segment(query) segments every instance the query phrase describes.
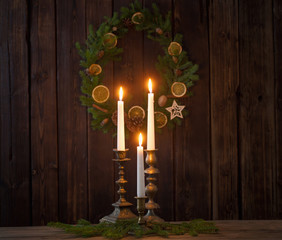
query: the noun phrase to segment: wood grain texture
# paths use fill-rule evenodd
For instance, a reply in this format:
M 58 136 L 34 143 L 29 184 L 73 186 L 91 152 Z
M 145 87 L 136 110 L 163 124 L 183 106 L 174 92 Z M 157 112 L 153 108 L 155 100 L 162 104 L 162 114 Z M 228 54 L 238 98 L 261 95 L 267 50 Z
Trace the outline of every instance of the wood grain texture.
M 114 95 L 117 100 L 118 96 L 118 90 L 121 85 L 124 90 L 125 110 L 126 114 L 130 107 L 136 105 L 140 105 L 144 99 L 144 89 L 146 85 L 143 75 L 143 36 L 142 32 L 137 32 L 133 30 L 133 27 L 130 27 L 128 33 L 123 38 L 118 40 L 118 46 L 123 48 L 122 60 L 114 63 Z M 135 205 L 137 200 L 133 198 L 137 195 L 136 189 L 137 183 L 136 171 L 137 167 L 137 156 L 138 134 L 134 133 L 129 133 L 129 135 L 126 139 L 125 147 L 129 149 L 128 156 L 131 160 L 125 164 L 125 179 L 129 182 L 124 186 L 127 192 L 126 199 L 131 203 Z M 119 12 L 122 6 L 127 6 L 134 1 L 128 0 L 115 0 L 113 3 L 113 10 Z M 117 167 L 115 173 L 115 179 L 118 179 L 117 172 Z M 131 98 L 130 105 L 125 101 Z M 137 211 L 133 206 L 131 211 Z M 114 141 L 114 146 L 116 146 L 116 138 Z M 116 195 L 116 200 L 119 198 Z M 116 190 L 118 190 L 117 185 L 116 186 Z
M 280 240 L 282 237 L 282 220 L 271 220 L 249 221 L 238 221 L 234 220 L 232 221 L 215 221 L 216 226 L 219 228 L 219 232 L 216 234 L 198 234 L 197 239 L 206 240 L 236 239 L 239 240 L 252 239 L 263 240 L 267 239 L 276 240 Z M 14 240 L 21 239 L 26 240 L 35 239 L 46 239 L 50 240 L 65 239 L 72 239 L 81 240 L 86 239 L 81 237 L 75 237 L 74 235 L 66 233 L 61 229 L 52 228 L 50 227 L 43 226 L 41 227 L 4 227 L 0 228 L 0 239 L 3 240 Z M 195 239 L 195 238 L 187 234 L 184 235 L 170 235 L 169 239 L 185 240 L 190 239 Z M 158 236 L 152 236 L 143 239 L 158 240 L 163 240 L 163 238 Z M 136 239 L 135 236 L 130 236 L 123 239 L 132 240 Z M 91 238 L 92 239 L 99 240 L 103 240 L 106 238 L 100 237 Z
M 213 0 L 156 0 L 162 13 L 172 10 L 173 31 L 184 34 L 183 46 L 192 61 L 199 64 L 199 80 L 193 88 L 194 96 L 183 100 L 189 112 L 182 125 L 173 131 L 167 129 L 161 134 L 156 134 L 156 141 L 159 173 L 156 201 L 162 206 L 158 214 L 166 220 L 185 220 L 194 218 L 217 219 L 259 219 L 282 218 L 282 60 L 281 32 L 282 4 L 280 0 L 229 0 L 225 1 Z M 26 1 L 0 1 L 0 150 L 0 226 L 40 225 L 55 219 L 71 224 L 80 218 L 85 218 L 95 223 L 102 217 L 112 212 L 112 203 L 118 199 L 116 191 L 117 167 L 112 161 L 116 140 L 112 135 L 92 130 L 90 126 L 91 117 L 79 101 L 81 80 L 78 74 L 80 58 L 74 45 L 76 41 L 83 43 L 87 36 L 87 26 L 92 23 L 95 31 L 104 20 L 104 16 L 111 16 L 114 10 L 120 12 L 120 7 L 128 5 L 133 0 L 73 0 L 36 0 Z M 155 92 L 160 84 L 160 77 L 155 69 L 156 55 L 164 53 L 159 45 L 150 40 L 141 32 L 135 32 L 131 29 L 122 39 L 118 39 L 118 46 L 123 47 L 122 61 L 108 64 L 103 70 L 105 74 L 104 83 L 110 90 L 111 97 L 117 99 L 117 89 L 122 84 L 125 89 L 125 99 L 132 97 L 131 105 L 142 105 L 147 94 L 147 77 L 153 78 Z M 127 200 L 136 205 L 136 155 L 137 135 L 131 134 L 126 142 L 131 160 L 126 166 Z M 140 0 L 144 7 L 150 8 L 152 1 Z M 237 235 L 233 231 L 233 239 L 242 235 Z M 126 103 L 126 113 L 130 106 Z
M 276 207 L 276 200 L 273 195 L 276 193 L 276 184 L 273 184 L 276 176 L 274 165 L 276 153 L 275 137 L 274 96 L 275 98 L 274 83 L 273 29 L 272 20 L 272 5 L 271 1 L 261 1 L 240 1 L 239 6 L 240 52 L 240 135 L 239 143 L 241 164 L 242 198 L 242 215 L 243 219 L 248 219 L 252 218 L 259 219 L 273 218 L 277 216 Z
M 276 93 L 275 97 L 276 117 L 276 144 L 277 148 L 276 163 L 273 167 L 277 169 L 277 180 L 275 179 L 273 180 L 275 185 L 277 182 L 277 216 L 280 220 L 282 217 L 282 2 L 278 0 L 274 0 L 274 13 L 273 17 L 274 29 L 274 42 L 275 64 L 275 83 Z
M 28 45 L 26 37 L 28 34 L 28 7 L 26 1 L 15 0 L 11 1 L 0 1 L 0 20 L 1 24 L 0 45 L 0 69 L 1 73 L 0 76 L 0 108 L 1 112 L 0 125 L 0 148 L 1 152 L 0 171 L 0 226 L 7 226 L 12 225 L 17 226 L 30 225 L 31 223 L 30 173 L 30 149 L 29 102 Z
M 55 4 L 53 0 L 47 1 L 32 1 L 31 29 L 30 45 L 32 46 L 30 60 L 31 67 L 31 99 L 31 143 L 32 147 L 31 154 L 32 182 L 32 221 L 33 225 L 40 225 L 45 224 L 50 221 L 54 221 L 58 220 L 58 183 L 57 130 L 57 112 L 56 89 L 56 34 L 55 30 L 56 26 L 55 17 Z
M 199 73 L 200 79 L 192 89 L 193 93 L 193 97 L 186 99 L 180 99 L 184 103 L 190 114 L 184 120 L 184 124 L 176 129 L 176 133 L 174 141 L 174 159 L 176 168 L 175 177 L 176 181 L 175 190 L 175 210 L 176 220 L 187 220 L 195 218 L 211 219 L 211 187 L 210 134 L 210 117 L 209 104 L 210 100 L 209 85 L 209 51 L 208 26 L 207 17 L 208 11 L 206 1 L 192 1 L 176 0 L 175 5 L 174 16 L 175 32 L 183 33 L 183 45 L 186 50 L 191 61 L 195 63 L 199 64 Z
M 274 1 L 274 19 L 275 33 L 274 38 L 275 36 L 274 44 L 275 50 L 275 76 L 276 82 L 275 80 L 276 92 L 276 132 L 277 160 L 277 204 L 278 218 L 281 219 L 282 217 L 282 146 L 282 89 L 282 47 L 281 43 L 282 39 L 282 4 L 278 1 Z
M 211 100 L 210 104 L 211 114 L 211 148 L 213 192 L 212 191 L 213 205 L 213 219 L 237 219 L 239 215 L 238 210 L 238 163 L 237 124 L 238 120 L 237 109 L 237 90 L 239 85 L 238 62 L 239 58 L 238 53 L 238 5 L 237 1 L 210 1 L 209 10 L 210 53 L 210 92 Z
M 80 58 L 78 55 L 75 45 L 76 41 L 83 42 L 85 39 L 85 1 L 78 0 L 72 2 L 66 0 L 62 1 L 58 1 L 56 5 L 57 35 L 57 88 L 58 110 L 58 123 L 59 169 L 59 202 L 60 206 L 59 213 L 59 220 L 65 222 L 75 222 L 79 219 L 83 218 L 88 219 L 88 174 L 87 143 L 87 114 L 84 107 L 80 105 L 79 97 L 81 94 L 80 90 L 81 82 L 78 72 L 80 68 L 79 63 Z
M 167 129 L 161 129 L 163 130 L 161 134 L 156 133 L 156 147 L 158 150 L 156 154 L 158 162 L 157 167 L 160 171 L 160 174 L 157 175 L 158 182 L 157 183 L 158 191 L 156 195 L 155 201 L 161 206 L 156 212 L 158 215 L 166 220 L 170 220 L 174 219 L 174 182 L 173 178 L 174 170 L 174 165 L 172 152 L 173 150 L 173 132 Z M 144 79 L 145 85 L 147 83 L 149 78 L 152 78 L 153 84 L 153 90 L 155 93 L 159 90 L 159 86 L 163 83 L 161 78 L 155 67 L 158 55 L 163 55 L 163 50 L 158 43 L 154 42 L 146 37 L 146 33 L 144 33 L 144 72 L 145 74 Z M 171 10 L 172 6 L 172 1 L 163 0 L 159 0 L 154 2 L 160 7 L 161 13 L 165 16 L 167 12 Z M 144 1 L 144 7 L 151 9 L 152 1 Z M 147 94 L 148 90 L 147 85 L 146 85 L 144 90 Z M 159 99 L 155 98 L 155 103 L 156 105 Z
M 88 119 L 88 172 L 89 206 L 89 220 L 96 223 L 103 217 L 109 214 L 113 211 L 113 207 L 111 205 L 115 200 L 114 196 L 115 196 L 114 188 L 115 184 L 114 179 L 114 162 L 112 162 L 114 145 L 113 142 L 112 132 L 106 134 L 97 131 L 93 131 L 90 126 L 91 117 L 89 114 Z M 92 24 L 95 31 L 103 21 L 104 23 L 104 16 L 112 16 L 112 0 L 100 0 L 98 1 L 86 0 L 86 25 Z M 110 89 L 110 97 L 114 97 L 116 92 L 113 89 L 113 63 L 109 63 L 103 71 L 105 75 L 103 83 Z

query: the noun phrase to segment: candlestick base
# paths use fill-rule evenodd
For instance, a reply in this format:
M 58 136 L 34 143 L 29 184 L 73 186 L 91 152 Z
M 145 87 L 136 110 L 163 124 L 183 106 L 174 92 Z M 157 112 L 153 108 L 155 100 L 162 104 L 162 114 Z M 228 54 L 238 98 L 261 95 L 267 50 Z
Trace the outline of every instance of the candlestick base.
M 150 222 L 162 223 L 165 222 L 164 219 L 161 218 L 157 216 L 154 212 L 154 210 L 148 210 L 147 214 L 143 217 L 144 221 L 149 223 Z
M 130 208 L 133 204 L 129 203 L 125 198 L 125 195 L 126 191 L 124 188 L 124 186 L 127 182 L 124 177 L 125 172 L 124 169 L 124 163 L 130 160 L 129 158 L 126 158 L 126 153 L 129 149 L 125 149 L 124 151 L 113 149 L 116 155 L 116 159 L 113 159 L 113 161 L 117 162 L 119 166 L 119 178 L 116 182 L 119 186 L 118 195 L 119 193 L 120 197 L 118 201 L 112 204 L 115 208 L 113 212 L 109 215 L 106 216 L 101 219 L 100 218 L 100 222 L 109 222 L 114 223 L 121 220 L 123 220 L 134 219 L 138 217 L 130 210 Z
M 154 202 L 154 197 L 158 189 L 155 183 L 158 179 L 154 176 L 159 173 L 159 170 L 154 166 L 157 164 L 157 160 L 155 152 L 158 150 L 156 149 L 154 150 L 144 150 L 147 154 L 146 158 L 146 162 L 149 166 L 144 172 L 149 176 L 145 179 L 149 182 L 146 187 L 146 195 L 148 196 L 149 200 L 145 205 L 146 209 L 148 210 L 146 215 L 144 216 L 144 220 L 147 222 L 164 222 L 164 220 L 156 215 L 153 210 L 161 207 L 158 204 Z
M 120 203 L 119 201 L 111 205 L 115 207 L 115 208 L 113 212 L 109 215 L 106 216 L 101 219 L 100 218 L 100 222 L 109 222 L 114 223 L 118 221 L 123 220 L 134 219 L 138 217 L 130 210 L 130 207 L 134 204 L 132 204 L 128 202 Z

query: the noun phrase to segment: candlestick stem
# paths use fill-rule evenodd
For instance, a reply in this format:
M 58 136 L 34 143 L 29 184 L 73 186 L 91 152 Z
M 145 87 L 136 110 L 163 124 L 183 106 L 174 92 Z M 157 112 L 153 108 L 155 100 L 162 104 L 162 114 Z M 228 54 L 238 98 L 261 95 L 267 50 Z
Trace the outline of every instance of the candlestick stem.
M 119 195 L 119 200 L 111 205 L 115 207 L 115 209 L 111 214 L 106 216 L 101 219 L 100 218 L 100 222 L 109 222 L 114 223 L 120 220 L 125 220 L 137 218 L 135 214 L 131 212 L 130 208 L 133 204 L 129 203 L 126 199 L 125 197 L 126 191 L 124 187 L 127 182 L 124 177 L 125 173 L 124 163 L 130 160 L 129 158 L 126 158 L 126 153 L 129 149 L 124 149 L 126 150 L 122 151 L 114 149 L 113 151 L 115 152 L 116 158 L 112 160 L 116 162 L 117 162 L 119 166 L 119 178 L 116 182 L 119 186 L 119 190 L 117 191 Z
M 154 211 L 156 209 L 161 207 L 155 202 L 154 201 L 154 197 L 158 189 L 155 183 L 157 180 L 156 176 L 159 172 L 159 170 L 155 167 L 157 163 L 157 160 L 155 152 L 158 150 L 156 149 L 154 150 L 144 150 L 147 154 L 146 158 L 146 162 L 149 166 L 144 172 L 149 176 L 145 179 L 149 182 L 148 183 L 146 187 L 146 195 L 148 196 L 149 200 L 145 205 L 147 210 L 148 210 L 146 215 L 144 216 L 144 220 L 147 222 L 164 222 L 164 220 L 156 215 Z
M 135 197 L 137 200 L 137 211 L 139 216 L 138 217 L 138 224 L 140 225 L 144 225 L 146 223 L 144 219 L 145 211 L 146 207 L 145 209 L 145 201 L 147 197 L 146 196 L 144 197 Z

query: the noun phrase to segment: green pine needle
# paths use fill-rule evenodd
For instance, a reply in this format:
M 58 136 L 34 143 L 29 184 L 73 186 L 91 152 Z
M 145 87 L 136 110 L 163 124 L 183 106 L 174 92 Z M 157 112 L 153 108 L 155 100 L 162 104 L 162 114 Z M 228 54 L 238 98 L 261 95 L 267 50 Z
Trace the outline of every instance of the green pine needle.
M 213 222 L 208 222 L 202 219 L 196 219 L 189 222 L 184 222 L 180 224 L 164 223 L 153 223 L 147 224 L 146 228 L 142 228 L 137 222 L 137 220 L 131 220 L 119 221 L 115 223 L 108 223 L 104 222 L 96 225 L 92 225 L 88 220 L 80 219 L 77 223 L 77 225 L 71 225 L 58 222 L 52 222 L 48 223 L 48 226 L 62 229 L 69 233 L 74 234 L 78 237 L 86 237 L 102 236 L 109 239 L 120 239 L 129 235 L 133 233 L 137 239 L 147 235 L 155 235 L 160 236 L 166 238 L 170 235 L 182 235 L 187 233 L 192 236 L 196 236 L 199 234 L 213 234 L 218 232 L 218 229 Z
M 80 64 L 83 69 L 79 72 L 81 79 L 81 88 L 82 95 L 80 98 L 81 104 L 88 107 L 88 112 L 92 114 L 93 120 L 91 123 L 92 128 L 108 132 L 116 128 L 111 119 L 112 114 L 116 111 L 116 103 L 111 96 L 102 107 L 109 113 L 106 116 L 93 107 L 94 100 L 92 98 L 92 91 L 98 84 L 103 84 L 104 72 L 104 68 L 109 62 L 121 60 L 123 50 L 118 44 L 112 48 L 108 48 L 104 46 L 103 41 L 104 35 L 108 33 L 112 33 L 116 35 L 118 43 L 121 38 L 128 32 L 129 28 L 125 23 L 129 21 L 132 25 L 131 18 L 137 12 L 142 12 L 144 21 L 142 23 L 133 25 L 135 31 L 144 31 L 148 38 L 158 43 L 163 50 L 163 54 L 158 56 L 156 63 L 156 68 L 160 75 L 162 80 L 160 87 L 160 91 L 155 95 L 158 97 L 162 95 L 171 95 L 171 87 L 173 83 L 177 81 L 182 82 L 189 88 L 193 86 L 195 81 L 199 80 L 199 75 L 196 74 L 198 70 L 198 65 L 193 63 L 189 60 L 187 52 L 184 49 L 179 56 L 173 57 L 168 53 L 168 47 L 173 40 L 182 45 L 183 34 L 176 33 L 172 40 L 171 11 L 163 16 L 158 6 L 154 2 L 151 9 L 143 8 L 140 0 L 136 0 L 127 7 L 122 7 L 118 13 L 115 11 L 111 17 L 106 16 L 104 21 L 99 27 L 94 30 L 93 26 L 89 24 L 87 39 L 84 44 L 76 43 L 75 45 L 81 58 Z M 93 64 L 99 64 L 102 69 L 102 73 L 94 76 L 89 74 L 88 69 Z M 181 119 L 173 121 L 168 121 L 167 126 L 172 129 L 176 124 L 180 125 Z M 102 121 L 107 118 L 110 120 L 106 123 L 101 125 Z M 176 75 L 176 70 L 182 70 L 180 76 Z M 187 97 L 192 95 L 190 88 Z M 140 105 L 146 109 L 146 103 Z M 131 107 L 129 102 L 124 105 Z M 163 129 L 157 129 L 159 133 Z M 164 108 L 157 110 L 164 111 Z

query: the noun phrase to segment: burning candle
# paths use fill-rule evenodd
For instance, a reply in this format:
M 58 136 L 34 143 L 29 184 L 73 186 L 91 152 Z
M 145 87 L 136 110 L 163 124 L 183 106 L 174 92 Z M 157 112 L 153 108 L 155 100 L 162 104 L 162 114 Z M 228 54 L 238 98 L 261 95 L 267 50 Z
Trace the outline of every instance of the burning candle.
M 149 90 L 148 97 L 148 102 L 147 127 L 147 150 L 155 150 L 155 137 L 154 118 L 154 93 L 152 93 L 152 82 L 150 78 L 149 80 L 148 86 Z
M 124 151 L 125 149 L 125 141 L 124 124 L 124 102 L 122 101 L 123 95 L 123 90 L 121 86 L 120 88 L 119 95 L 119 99 L 117 109 L 118 109 L 117 114 L 118 112 L 117 125 L 117 150 L 120 151 Z
M 137 148 L 137 197 L 145 197 L 145 188 L 144 171 L 144 161 L 143 152 L 142 139 L 142 135 L 140 132 L 139 139 L 139 145 Z

